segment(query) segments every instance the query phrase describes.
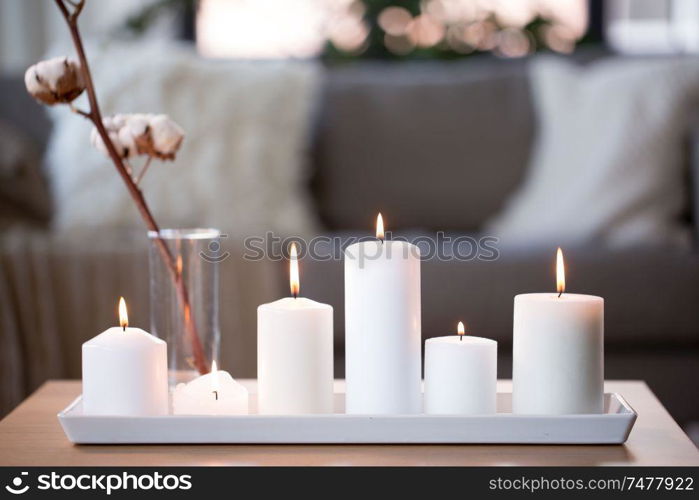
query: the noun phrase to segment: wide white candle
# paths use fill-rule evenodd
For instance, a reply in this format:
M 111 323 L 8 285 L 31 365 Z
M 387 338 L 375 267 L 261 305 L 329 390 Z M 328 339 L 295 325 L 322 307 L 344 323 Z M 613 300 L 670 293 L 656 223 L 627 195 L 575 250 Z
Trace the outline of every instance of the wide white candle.
M 185 415 L 223 415 L 248 414 L 248 392 L 246 388 L 235 380 L 227 371 L 218 370 L 214 361 L 210 372 L 195 379 L 188 383 L 181 383 L 176 386 L 173 395 L 173 413 Z
M 420 259 L 418 247 L 407 242 L 383 240 L 383 225 L 380 213 L 377 222 L 377 240 L 360 242 L 349 246 L 345 252 L 345 338 L 346 360 L 346 412 L 353 414 L 411 414 L 421 412 L 421 326 Z
M 603 409 L 603 382 L 604 378 L 603 359 L 604 302 L 602 297 L 564 293 L 565 286 L 562 254 L 559 248 L 557 261 L 558 293 L 541 293 L 517 295 L 514 302 L 513 355 L 513 412 L 528 414 L 574 414 L 601 413 Z
M 82 399 L 84 414 L 119 415 L 163 415 L 168 413 L 167 352 L 165 342 L 138 328 L 128 327 L 128 319 L 125 302 L 122 297 L 119 302 L 120 322 L 121 326 L 110 328 L 82 345 Z
M 449 336 L 427 339 L 425 346 L 425 391 L 424 395 L 425 413 L 432 414 L 491 414 L 496 412 L 497 356 L 497 342 L 489 339 L 464 335 L 463 323 L 459 322 L 458 336 Z
M 291 282 L 292 296 L 258 306 L 258 412 L 265 414 L 288 414 L 333 413 L 333 307 L 298 296 L 299 286 L 295 244 L 291 246 Z

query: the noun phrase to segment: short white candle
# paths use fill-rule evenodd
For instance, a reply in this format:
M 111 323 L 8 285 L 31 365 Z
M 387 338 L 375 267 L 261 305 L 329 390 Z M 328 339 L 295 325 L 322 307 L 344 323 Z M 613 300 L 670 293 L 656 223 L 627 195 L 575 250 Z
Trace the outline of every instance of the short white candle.
M 140 416 L 147 415 L 163 415 L 168 413 L 167 350 L 166 343 L 141 329 L 129 327 L 125 299 L 121 298 L 119 302 L 120 327 L 112 327 L 82 345 L 82 405 L 85 414 L 118 415 Z
M 292 245 L 290 267 L 292 296 L 258 306 L 258 412 L 264 414 L 304 414 L 333 413 L 333 307 L 298 296 L 299 290 L 298 267 L 295 245 Z
M 421 324 L 420 257 L 418 246 L 402 241 L 384 241 L 383 221 L 380 213 L 377 219 L 377 240 L 360 242 L 349 246 L 345 252 L 345 338 L 346 360 L 346 412 L 352 414 L 413 414 L 422 412 L 421 389 Z
M 463 323 L 459 322 L 458 335 L 427 339 L 425 346 L 425 392 L 424 396 L 425 414 L 491 414 L 496 412 L 497 358 L 497 342 L 489 339 L 464 335 Z
M 201 376 L 186 384 L 182 383 L 178 384 L 173 393 L 173 413 L 183 415 L 223 415 L 248 414 L 248 390 L 239 383 L 226 371 L 217 370 L 216 362 L 212 362 L 211 372 Z
M 564 293 L 565 283 L 562 254 L 559 248 L 557 259 L 558 293 L 525 294 L 516 296 L 514 302 L 513 355 L 513 412 L 527 414 L 578 414 L 599 413 L 603 412 L 603 382 L 604 378 L 603 359 L 604 302 L 602 297 Z

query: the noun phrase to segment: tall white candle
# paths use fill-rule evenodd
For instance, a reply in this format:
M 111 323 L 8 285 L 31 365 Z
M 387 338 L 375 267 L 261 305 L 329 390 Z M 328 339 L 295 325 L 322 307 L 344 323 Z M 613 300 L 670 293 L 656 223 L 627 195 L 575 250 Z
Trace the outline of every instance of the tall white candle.
M 463 323 L 459 322 L 458 335 L 427 339 L 425 346 L 425 392 L 424 396 L 425 412 L 429 414 L 491 414 L 496 412 L 497 358 L 497 342 L 489 339 L 464 335 Z
M 121 327 L 110 328 L 82 345 L 82 401 L 84 413 L 88 414 L 141 416 L 146 415 L 163 415 L 168 413 L 167 355 L 165 342 L 138 328 L 128 327 L 128 319 L 125 302 L 121 297 L 119 305 Z
M 333 310 L 331 306 L 298 296 L 299 289 L 298 272 L 295 245 L 291 247 L 291 282 L 292 296 L 258 306 L 258 412 L 265 414 L 287 414 L 332 413 L 333 409 Z
M 411 414 L 421 412 L 421 326 L 420 259 L 418 247 L 407 242 L 383 240 L 383 223 L 380 214 L 377 220 L 377 240 L 361 242 L 349 246 L 345 252 L 345 338 L 346 360 L 346 412 L 353 414 Z
M 565 285 L 562 254 L 559 248 L 557 259 L 558 293 L 525 294 L 516 296 L 514 302 L 513 355 L 513 412 L 527 414 L 572 414 L 601 413 L 603 409 L 603 382 L 604 378 L 603 359 L 604 302 L 601 297 L 564 293 Z

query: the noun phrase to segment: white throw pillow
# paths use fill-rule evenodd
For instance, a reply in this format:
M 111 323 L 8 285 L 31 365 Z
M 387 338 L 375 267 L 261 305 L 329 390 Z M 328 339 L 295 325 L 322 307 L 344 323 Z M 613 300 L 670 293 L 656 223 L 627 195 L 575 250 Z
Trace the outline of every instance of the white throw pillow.
M 90 49 L 89 55 L 103 114 L 143 112 L 168 114 L 186 130 L 185 139 L 175 162 L 153 162 L 143 182 L 143 191 L 161 227 L 218 227 L 229 235 L 242 237 L 271 230 L 285 235 L 313 233 L 318 227 L 306 188 L 306 156 L 312 109 L 321 75 L 319 66 L 311 62 L 265 62 L 206 60 L 199 57 L 189 48 L 172 44 L 142 45 L 111 45 L 105 49 Z M 61 105 L 53 110 L 54 128 L 47 155 L 52 188 L 57 210 L 54 227 L 61 230 L 101 227 L 143 227 L 143 223 L 122 181 L 108 158 L 91 147 L 89 137 L 91 124 Z M 79 106 L 88 108 L 81 96 Z
M 626 59 L 612 58 L 581 66 L 556 58 L 545 57 L 533 62 L 530 71 L 534 104 L 538 115 L 539 129 L 532 159 L 525 181 L 501 214 L 488 224 L 485 230 L 500 237 L 503 243 L 560 245 L 567 244 L 603 243 L 613 246 L 640 244 L 688 244 L 690 231 L 679 219 L 687 204 L 686 163 L 683 144 L 687 137 L 689 112 L 695 110 L 699 93 L 699 61 L 690 58 L 670 59 Z

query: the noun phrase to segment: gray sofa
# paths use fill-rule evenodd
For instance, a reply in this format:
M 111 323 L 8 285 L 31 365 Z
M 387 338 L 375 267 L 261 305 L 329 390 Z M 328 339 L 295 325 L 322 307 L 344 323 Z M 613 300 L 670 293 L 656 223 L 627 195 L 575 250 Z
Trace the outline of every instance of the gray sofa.
M 478 59 L 462 63 L 431 63 L 394 65 L 366 64 L 331 70 L 321 104 L 314 144 L 314 189 L 320 213 L 329 231 L 370 234 L 377 209 L 383 212 L 388 227 L 397 234 L 478 233 L 484 221 L 498 211 L 523 177 L 536 128 L 526 72 L 527 62 Z M 699 418 L 699 404 L 693 395 L 699 394 L 699 253 L 646 247 L 618 250 L 599 248 L 593 241 L 588 247 L 566 248 L 568 289 L 605 297 L 606 376 L 613 379 L 644 378 L 679 421 Z M 433 259 L 422 262 L 423 336 L 428 337 L 453 333 L 457 320 L 464 318 L 472 333 L 497 339 L 500 344 L 499 376 L 509 377 L 513 296 L 519 293 L 551 290 L 554 286 L 553 264 L 555 247 L 501 248 L 497 261 L 472 260 L 467 262 Z M 343 321 L 342 263 L 335 261 L 304 261 L 304 293 L 335 305 L 337 349 L 342 349 Z M 687 131 L 687 223 L 697 228 L 697 205 L 691 205 L 699 176 L 699 165 L 692 162 L 696 136 Z
M 370 235 L 378 209 L 384 213 L 388 228 L 396 235 L 432 235 L 440 229 L 454 235 L 479 233 L 484 221 L 498 211 L 523 177 L 537 126 L 526 74 L 527 62 L 477 58 L 461 63 L 355 64 L 330 68 L 318 104 L 314 137 L 309 147 L 312 174 L 310 188 L 328 235 Z M 699 407 L 695 396 L 699 391 L 699 253 L 643 247 L 620 250 L 602 249 L 592 242 L 589 247 L 566 248 L 569 290 L 600 295 L 606 300 L 606 376 L 613 379 L 628 378 L 645 379 L 680 422 L 699 420 Z M 512 298 L 518 293 L 552 290 L 554 248 L 501 248 L 498 260 L 426 260 L 422 267 L 423 335 L 428 337 L 453 333 L 457 320 L 464 319 L 471 333 L 494 338 L 500 342 L 499 376 L 510 376 Z M 252 263 L 241 260 L 240 242 L 226 242 L 234 256 L 222 265 L 222 301 L 223 361 L 238 376 L 255 376 L 255 305 L 286 294 L 285 269 L 280 263 Z M 31 247 L 3 244 L 2 265 L 6 280 L 23 280 L 17 261 L 49 253 L 51 262 L 93 273 L 108 260 L 119 262 L 122 275 L 112 280 L 88 280 L 103 284 L 83 295 L 94 303 L 89 308 L 109 314 L 118 285 L 147 302 L 147 281 L 143 277 L 146 256 L 139 239 L 117 252 L 107 244 L 77 247 L 58 240 L 37 244 L 35 233 Z M 79 344 L 96 333 L 105 320 L 85 319 L 79 325 L 64 319 L 57 324 L 54 342 L 62 361 L 49 368 L 31 366 L 27 336 L 34 335 L 30 322 L 15 321 L 15 353 L 25 362 L 4 375 L 25 378 L 4 401 L 5 408 L 46 377 L 79 376 Z M 337 376 L 343 374 L 343 262 L 304 260 L 302 264 L 302 294 L 335 306 Z M 46 139 L 48 125 L 40 109 L 26 99 L 19 80 L 1 82 L 0 119 L 12 121 L 40 143 Z M 692 207 L 692 134 L 687 130 L 687 225 L 699 220 Z M 238 285 L 253 280 L 264 285 L 243 294 Z M 136 313 L 136 321 L 147 325 L 146 307 Z M 68 307 L 59 296 L 52 309 L 59 311 Z M 140 280 L 127 280 L 125 275 L 140 276 Z

